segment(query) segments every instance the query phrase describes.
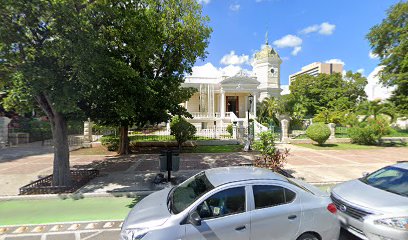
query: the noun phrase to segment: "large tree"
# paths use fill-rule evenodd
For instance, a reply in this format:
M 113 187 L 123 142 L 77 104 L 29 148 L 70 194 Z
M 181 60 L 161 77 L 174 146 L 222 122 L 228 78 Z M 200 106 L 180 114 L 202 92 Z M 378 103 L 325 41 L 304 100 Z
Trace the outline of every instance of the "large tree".
M 54 156 L 53 185 L 67 186 L 72 184 L 69 166 L 69 148 L 67 138 L 67 120 L 71 118 L 77 119 L 85 116 L 81 110 L 87 109 L 86 113 L 98 112 L 97 116 L 108 115 L 105 119 L 113 118 L 123 126 L 128 126 L 131 122 L 164 119 L 168 112 L 181 112 L 186 111 L 174 103 L 180 100 L 183 95 L 179 93 L 183 74 L 190 71 L 197 57 L 204 57 L 210 30 L 204 23 L 207 19 L 201 17 L 200 9 L 195 1 L 179 1 L 175 0 L 161 1 L 148 0 L 144 1 L 101 1 L 67 0 L 52 1 L 40 0 L 24 1 L 0 0 L 0 64 L 0 77 L 8 89 L 6 103 L 9 108 L 20 106 L 24 103 L 34 103 L 40 106 L 50 120 L 54 143 Z M 158 101 L 162 96 L 164 101 Z
M 54 146 L 53 185 L 68 186 L 72 184 L 69 166 L 69 150 L 67 134 L 67 120 L 71 118 L 79 118 L 80 114 L 77 104 L 82 96 L 81 82 L 78 77 L 76 55 L 86 49 L 81 43 L 86 23 L 83 12 L 90 5 L 84 1 L 65 0 L 55 1 L 35 0 L 27 1 L 0 0 L 0 38 L 1 80 L 6 84 L 7 95 L 4 102 L 6 107 L 19 109 L 22 105 L 37 104 L 48 117 L 51 124 Z
M 177 0 L 157 1 L 153 0 L 129 1 L 119 1 L 111 0 L 109 5 L 97 4 L 93 11 L 94 18 L 92 22 L 98 34 L 92 42 L 93 48 L 98 49 L 95 54 L 104 54 L 109 62 L 109 68 L 98 63 L 85 65 L 85 72 L 90 72 L 92 76 L 98 75 L 97 79 L 89 90 L 89 95 L 81 108 L 86 111 L 91 118 L 99 123 L 121 127 L 119 154 L 125 154 L 129 152 L 127 131 L 129 126 L 142 126 L 147 123 L 153 124 L 169 120 L 172 115 L 189 115 L 180 103 L 190 98 L 194 91 L 190 88 L 180 88 L 185 73 L 190 73 L 196 59 L 205 57 L 208 40 L 211 30 L 207 25 L 208 18 L 201 15 L 201 6 L 194 0 Z M 87 61 L 92 63 L 94 59 L 106 59 L 93 57 Z
M 380 65 L 384 66 L 379 75 L 382 82 L 388 86 L 394 86 L 396 87 L 390 99 L 401 113 L 407 116 L 408 114 L 408 2 L 402 1 L 391 7 L 387 12 L 387 16 L 380 24 L 373 26 L 367 36 L 373 50 L 373 53 L 379 56 L 380 60 Z
M 293 99 L 297 99 L 299 104 L 307 109 L 305 115 L 311 117 L 323 109 L 327 109 L 331 111 L 343 111 L 356 108 L 356 104 L 364 100 L 366 96 L 364 88 L 367 83 L 367 79 L 359 73 L 353 73 L 349 71 L 343 76 L 339 73 L 330 75 L 326 74 L 320 74 L 317 76 L 303 75 L 298 77 L 291 83 L 290 90 Z

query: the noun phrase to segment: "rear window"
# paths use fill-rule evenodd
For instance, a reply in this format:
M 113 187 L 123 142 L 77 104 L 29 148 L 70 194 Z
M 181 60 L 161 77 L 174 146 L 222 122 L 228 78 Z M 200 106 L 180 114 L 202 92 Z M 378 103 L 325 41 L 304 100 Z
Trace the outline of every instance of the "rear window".
M 291 202 L 295 199 L 296 195 L 293 191 L 290 190 L 280 186 L 270 185 L 256 185 L 252 187 L 254 188 L 253 189 L 255 204 L 255 209 L 259 209 L 280 205 L 285 204 Z

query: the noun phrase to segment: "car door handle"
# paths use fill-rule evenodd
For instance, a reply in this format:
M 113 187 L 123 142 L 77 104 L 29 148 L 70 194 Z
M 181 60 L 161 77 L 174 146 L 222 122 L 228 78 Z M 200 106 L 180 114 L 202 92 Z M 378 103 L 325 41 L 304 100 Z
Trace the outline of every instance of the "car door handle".
M 238 226 L 240 227 L 236 227 L 235 230 L 240 231 L 246 229 L 246 227 L 244 226 Z
M 292 215 L 288 216 L 289 221 L 290 220 L 293 220 L 297 218 L 297 216 L 295 215 Z

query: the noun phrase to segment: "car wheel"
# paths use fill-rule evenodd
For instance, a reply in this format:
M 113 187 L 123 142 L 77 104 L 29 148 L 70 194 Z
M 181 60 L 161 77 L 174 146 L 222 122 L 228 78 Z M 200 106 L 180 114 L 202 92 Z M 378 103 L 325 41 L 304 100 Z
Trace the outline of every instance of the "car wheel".
M 314 235 L 309 233 L 304 233 L 306 234 L 302 234 L 297 240 L 319 240 L 319 238 Z

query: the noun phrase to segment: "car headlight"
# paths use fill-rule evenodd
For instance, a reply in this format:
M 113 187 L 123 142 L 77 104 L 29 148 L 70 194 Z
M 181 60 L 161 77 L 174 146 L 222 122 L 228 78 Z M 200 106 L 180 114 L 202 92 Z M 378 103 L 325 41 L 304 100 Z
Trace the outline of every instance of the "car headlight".
M 408 217 L 397 217 L 395 218 L 390 218 L 375 220 L 374 223 L 376 224 L 383 225 L 397 229 L 402 230 L 404 230 L 408 231 Z
M 146 229 L 140 228 L 134 228 L 132 229 L 125 229 L 122 233 L 123 238 L 126 240 L 139 240 L 143 238 L 148 232 L 147 233 Z

